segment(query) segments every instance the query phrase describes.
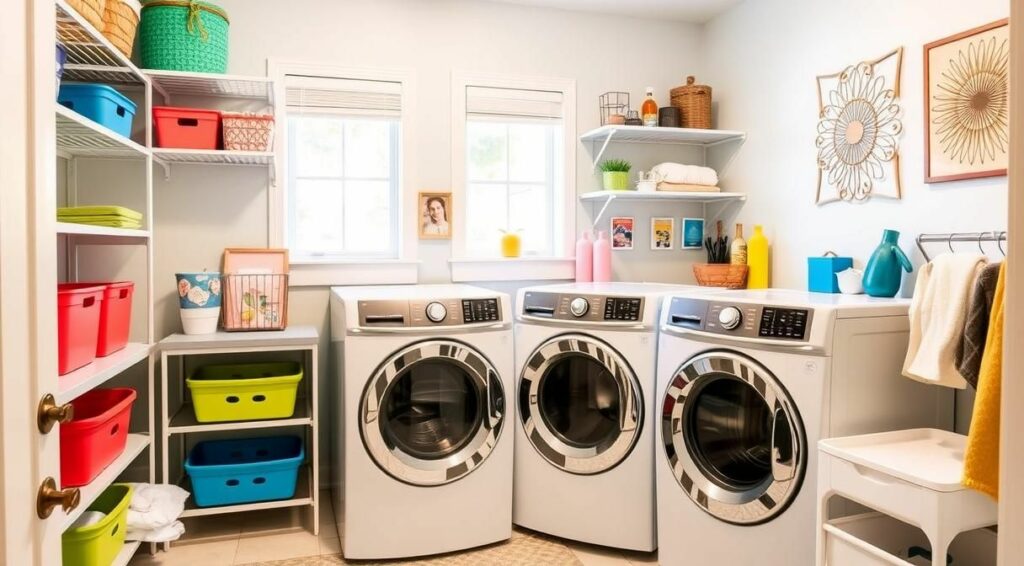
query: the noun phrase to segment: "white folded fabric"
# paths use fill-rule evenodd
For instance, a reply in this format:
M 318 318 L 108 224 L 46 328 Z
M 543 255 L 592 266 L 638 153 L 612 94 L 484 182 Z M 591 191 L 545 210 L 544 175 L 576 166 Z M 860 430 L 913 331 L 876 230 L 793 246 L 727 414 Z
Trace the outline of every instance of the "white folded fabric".
M 699 166 L 687 165 L 676 163 L 667 162 L 656 165 L 651 172 L 659 179 L 671 183 L 696 185 L 717 186 L 719 181 L 718 176 L 715 170 L 711 168 Z
M 155 529 L 134 529 L 129 527 L 126 534 L 126 540 L 131 541 L 154 542 L 169 542 L 179 539 L 185 532 L 185 527 L 181 521 L 176 521 L 172 523 Z
M 142 483 L 132 484 L 133 490 L 132 500 L 129 505 L 127 520 L 129 530 L 151 530 L 160 528 L 170 525 L 176 521 L 184 510 L 184 505 L 190 494 L 186 490 L 174 485 L 156 485 Z
M 962 336 L 968 307 L 968 298 L 978 274 L 988 261 L 982 254 L 942 254 L 920 270 L 909 312 L 910 330 L 908 350 L 903 369 L 903 376 L 927 383 L 962 389 L 966 388 L 967 382 L 960 374 L 955 363 L 955 352 Z

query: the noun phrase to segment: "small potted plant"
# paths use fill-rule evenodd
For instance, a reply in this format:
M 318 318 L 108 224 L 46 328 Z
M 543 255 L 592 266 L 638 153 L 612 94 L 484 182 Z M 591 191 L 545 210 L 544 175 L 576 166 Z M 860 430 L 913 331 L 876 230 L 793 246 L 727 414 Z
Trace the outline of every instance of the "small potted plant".
M 601 168 L 603 175 L 603 186 L 604 190 L 627 190 L 629 187 L 629 172 L 631 168 L 631 164 L 627 161 L 619 159 L 611 159 L 601 162 Z

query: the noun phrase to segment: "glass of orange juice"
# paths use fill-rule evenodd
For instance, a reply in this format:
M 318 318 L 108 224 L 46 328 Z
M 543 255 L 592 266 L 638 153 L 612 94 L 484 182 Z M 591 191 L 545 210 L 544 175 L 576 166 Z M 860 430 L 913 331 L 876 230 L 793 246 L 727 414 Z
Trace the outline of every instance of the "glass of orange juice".
M 501 241 L 501 248 L 502 256 L 508 258 L 516 258 L 520 256 L 521 252 L 521 238 L 517 231 L 510 231 L 500 230 L 503 234 Z

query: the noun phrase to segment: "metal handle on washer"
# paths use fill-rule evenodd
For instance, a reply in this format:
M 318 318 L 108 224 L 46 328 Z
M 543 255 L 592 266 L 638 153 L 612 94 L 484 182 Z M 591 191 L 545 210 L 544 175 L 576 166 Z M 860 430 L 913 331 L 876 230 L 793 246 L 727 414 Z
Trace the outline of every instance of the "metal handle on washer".
M 626 377 L 619 375 L 618 378 L 622 386 L 622 393 L 623 401 L 620 405 L 620 431 L 631 431 L 637 429 L 638 415 L 638 411 L 636 399 Z
M 504 396 L 496 374 L 492 371 L 488 369 L 487 376 L 487 383 L 488 415 L 487 424 L 490 429 L 494 429 L 499 426 L 503 413 L 502 408 L 504 404 Z
M 796 474 L 797 465 L 794 461 L 794 455 L 798 441 L 792 426 L 782 406 L 777 406 L 773 414 L 771 440 L 771 458 L 772 474 L 775 481 L 784 481 L 792 479 Z M 789 454 L 784 457 L 778 445 L 779 441 L 780 428 L 784 428 L 789 432 Z

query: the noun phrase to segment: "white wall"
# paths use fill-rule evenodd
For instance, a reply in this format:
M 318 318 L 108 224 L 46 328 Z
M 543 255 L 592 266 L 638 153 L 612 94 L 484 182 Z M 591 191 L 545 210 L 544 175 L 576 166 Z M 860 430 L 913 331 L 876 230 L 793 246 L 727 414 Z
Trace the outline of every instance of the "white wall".
M 748 139 L 725 178 L 724 187 L 751 195 L 738 217 L 747 224 L 762 223 L 773 247 L 773 285 L 798 289 L 806 287 L 806 257 L 830 250 L 853 256 L 858 264 L 865 263 L 887 227 L 901 231 L 903 247 L 918 266 L 923 261 L 912 240 L 920 232 L 1005 230 L 1007 214 L 1006 178 L 926 185 L 923 181 L 923 44 L 1008 16 L 1008 0 L 925 0 L 834 2 L 807 0 L 748 0 L 710 22 L 705 28 L 704 63 L 709 83 L 713 86 L 717 110 L 717 127 L 747 131 Z M 814 204 L 817 171 L 815 142 L 818 113 L 815 76 L 840 71 L 847 65 L 879 57 L 899 46 L 904 46 L 902 93 L 904 135 L 901 140 L 903 200 L 874 199 L 865 204 L 835 203 L 819 207 Z M 904 286 L 904 295 L 913 291 L 909 279 Z

